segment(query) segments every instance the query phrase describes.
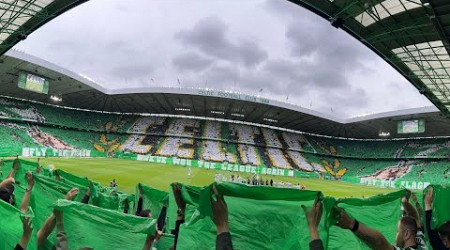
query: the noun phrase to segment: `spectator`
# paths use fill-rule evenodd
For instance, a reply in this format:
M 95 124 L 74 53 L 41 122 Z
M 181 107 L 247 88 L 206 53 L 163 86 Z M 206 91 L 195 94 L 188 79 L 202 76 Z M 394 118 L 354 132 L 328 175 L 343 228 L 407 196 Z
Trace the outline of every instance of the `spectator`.
M 138 204 L 136 212 L 136 215 L 140 217 L 152 217 L 152 214 L 150 210 L 143 210 L 143 193 L 142 186 L 139 182 L 138 186 L 138 190 L 139 194 Z
M 412 193 L 410 192 L 412 191 L 407 190 L 406 193 L 405 197 L 402 198 L 402 206 L 406 215 L 413 217 L 416 221 L 416 222 L 418 229 L 421 229 L 418 231 L 422 231 L 420 219 L 416 209 L 412 205 L 409 201 L 410 198 Z
M 118 185 L 115 179 L 113 179 L 110 183 L 110 187 L 113 188 L 117 188 L 118 186 Z
M 385 250 L 389 249 L 398 250 L 411 250 L 426 249 L 426 247 L 423 243 L 423 235 L 418 231 L 416 219 L 410 216 L 405 216 L 401 218 L 398 224 L 396 240 L 396 246 L 392 246 L 381 233 L 359 222 L 350 216 L 342 208 L 337 208 L 340 215 L 338 226 L 344 229 L 349 229 L 361 240 L 372 249 L 377 250 Z
M 63 181 L 62 177 L 60 175 L 59 170 L 54 170 L 54 173 L 56 181 L 60 181 L 59 182 Z
M 425 208 L 425 225 L 429 241 L 431 246 L 432 246 L 433 250 L 437 250 L 450 249 L 450 222 L 446 223 L 437 230 L 431 229 L 432 208 L 433 200 L 433 188 L 429 188 L 424 198 Z
M 320 200 L 319 193 L 311 209 L 306 208 L 306 206 L 302 205 L 301 206 L 305 214 L 305 216 L 307 220 L 308 227 L 310 235 L 310 244 L 309 246 L 311 250 L 322 250 L 324 249 L 322 239 L 321 241 L 320 236 L 318 230 L 318 226 L 320 222 L 323 210 L 322 202 Z
M 127 214 L 129 213 L 129 201 L 127 197 L 124 201 L 124 213 Z
M 38 157 L 37 162 L 36 174 L 40 174 L 41 170 L 42 172 L 42 167 L 40 161 L 40 157 L 39 159 Z
M 54 213 L 56 228 L 56 242 L 55 249 L 58 250 L 68 250 L 69 248 L 66 234 L 64 230 L 63 214 L 62 212 L 58 210 L 54 210 L 53 215 Z
M 0 199 L 12 205 L 13 206 L 15 206 L 14 186 L 14 180 L 13 178 L 11 179 L 7 179 L 0 183 Z
M 88 204 L 90 199 L 91 189 L 92 187 L 93 189 L 93 183 L 91 182 L 90 181 L 89 186 L 82 200 L 81 199 L 81 203 Z
M 217 231 L 216 246 L 216 250 L 231 250 L 233 249 L 230 232 L 229 233 L 228 216 L 228 212 L 227 205 L 222 195 L 219 194 L 215 185 L 213 185 L 212 190 L 212 194 L 210 194 L 215 196 L 215 200 L 211 198 L 212 216 L 212 220 L 216 226 Z

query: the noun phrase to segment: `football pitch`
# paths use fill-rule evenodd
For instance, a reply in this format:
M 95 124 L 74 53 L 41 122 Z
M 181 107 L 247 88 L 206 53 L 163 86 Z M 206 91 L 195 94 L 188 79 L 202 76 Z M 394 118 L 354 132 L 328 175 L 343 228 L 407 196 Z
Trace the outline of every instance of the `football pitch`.
M 250 174 L 194 168 L 193 167 L 191 176 L 188 176 L 188 169 L 185 167 L 162 164 L 111 158 L 46 158 L 41 160 L 43 168 L 51 164 L 57 169 L 61 169 L 71 173 L 82 177 L 86 177 L 107 187 L 113 178 L 118 182 L 120 191 L 128 193 L 134 193 L 136 183 L 143 183 L 158 189 L 168 191 L 170 183 L 174 182 L 178 182 L 190 185 L 203 186 L 211 184 L 214 180 L 215 173 L 221 173 L 229 178 L 231 174 L 239 174 L 245 178 L 250 177 Z M 326 195 L 338 198 L 345 197 L 366 197 L 395 191 L 395 189 L 373 187 L 365 186 L 337 181 L 273 176 L 261 175 L 264 180 L 272 178 L 275 181 L 291 182 L 294 185 L 298 183 L 305 185 L 310 190 L 320 190 Z M 37 159 L 29 158 L 30 162 Z

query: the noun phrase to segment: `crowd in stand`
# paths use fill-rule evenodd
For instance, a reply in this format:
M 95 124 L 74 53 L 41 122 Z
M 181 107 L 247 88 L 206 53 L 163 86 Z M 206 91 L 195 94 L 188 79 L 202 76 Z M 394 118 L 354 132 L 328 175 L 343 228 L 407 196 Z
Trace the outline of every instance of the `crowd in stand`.
M 424 198 L 425 212 L 414 194 L 408 191 L 402 200 L 403 215 L 398 223 L 396 240 L 394 244 L 389 243 L 382 233 L 362 223 L 348 215 L 344 209 L 336 207 L 332 208 L 338 215 L 337 226 L 350 231 L 369 247 L 376 250 L 385 250 L 389 249 L 398 250 L 402 249 L 413 250 L 426 249 L 425 240 L 426 237 L 434 250 L 450 249 L 450 221 L 444 224 L 436 230 L 431 229 L 431 223 L 433 203 L 433 189 L 429 189 Z M 27 216 L 32 192 L 35 183 L 34 176 L 31 172 L 26 172 L 25 179 L 28 184 L 20 204 L 15 199 L 15 176 L 20 167 L 20 163 L 17 158 L 13 163 L 12 170 L 0 184 L 0 199 L 12 206 L 18 206 L 24 215 L 22 219 L 23 234 L 15 249 L 20 250 L 27 249 L 33 232 L 33 224 L 32 217 Z M 212 221 L 215 225 L 217 230 L 216 245 L 217 250 L 228 250 L 233 249 L 232 239 L 229 225 L 227 204 L 224 197 L 218 191 L 216 187 L 212 185 L 211 198 Z M 60 250 L 69 249 L 70 242 L 64 228 L 64 213 L 56 209 L 49 216 L 42 226 L 37 231 L 37 243 L 40 248 L 52 232 L 56 231 L 56 238 L 55 249 Z M 310 249 L 317 250 L 325 249 L 319 233 L 319 225 L 323 211 L 323 205 L 319 194 L 310 208 L 303 205 L 297 209 L 304 212 L 307 222 L 310 239 Z M 185 221 L 186 202 L 183 198 L 179 184 L 173 182 L 172 190 L 177 208 L 176 225 L 172 233 L 175 237 L 174 244 L 170 249 L 176 249 L 180 227 Z M 151 249 L 152 245 L 160 239 L 165 225 L 165 218 L 167 214 L 167 206 L 163 205 L 157 221 L 155 233 L 147 236 L 144 242 L 135 242 L 145 249 Z M 143 208 L 144 200 L 142 186 L 138 184 L 138 192 L 139 198 L 135 215 L 141 217 L 152 218 L 152 210 Z M 248 178 L 247 184 L 260 185 L 268 184 L 269 180 L 265 181 L 253 175 L 252 184 Z M 72 188 L 65 196 L 65 200 L 72 200 L 80 191 L 76 188 Z M 92 182 L 80 202 L 87 204 L 90 198 Z M 240 176 L 233 176 L 229 180 L 239 182 Z M 113 188 L 117 188 L 117 183 L 114 179 L 109 185 Z M 39 164 L 35 173 L 38 174 L 43 170 Z M 56 181 L 61 181 L 61 177 L 55 172 Z M 124 213 L 129 213 L 127 204 L 124 208 Z M 420 214 L 425 214 L 425 219 L 420 218 Z M 271 187 L 274 181 L 270 180 Z

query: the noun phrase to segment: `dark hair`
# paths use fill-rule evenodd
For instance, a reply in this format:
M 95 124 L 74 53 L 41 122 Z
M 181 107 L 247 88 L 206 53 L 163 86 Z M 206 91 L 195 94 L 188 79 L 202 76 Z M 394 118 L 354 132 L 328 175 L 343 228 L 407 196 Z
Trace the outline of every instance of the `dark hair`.
M 441 237 L 446 238 L 449 240 L 450 240 L 450 221 L 447 221 L 447 222 L 438 228 L 438 231 Z

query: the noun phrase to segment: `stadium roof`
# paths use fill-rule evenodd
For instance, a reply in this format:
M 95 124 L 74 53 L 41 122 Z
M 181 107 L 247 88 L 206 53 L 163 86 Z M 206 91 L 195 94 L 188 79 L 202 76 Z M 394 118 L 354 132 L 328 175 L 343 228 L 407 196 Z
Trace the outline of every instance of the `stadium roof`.
M 406 137 L 396 133 L 398 121 L 409 119 L 426 119 L 426 132 L 419 136 L 450 136 L 450 121 L 434 107 L 410 109 L 358 117 L 349 119 L 341 119 L 287 103 L 266 99 L 256 96 L 215 90 L 178 88 L 139 88 L 119 90 L 107 89 L 85 77 L 33 56 L 12 50 L 0 57 L 0 83 L 1 95 L 82 109 L 126 113 L 142 113 L 180 115 L 226 119 L 249 122 L 318 134 L 341 137 L 354 138 L 379 138 L 379 132 L 391 133 L 389 138 Z M 47 78 L 50 82 L 49 95 L 24 90 L 18 87 L 18 75 L 20 71 L 29 72 Z M 50 96 L 62 97 L 62 102 L 54 102 Z
M 450 49 L 450 0 L 288 0 L 304 7 L 329 20 L 334 27 L 341 28 L 370 48 L 402 74 L 406 78 L 440 110 L 450 117 L 450 59 L 449 55 Z
M 0 0 L 0 55 L 2 55 L 20 41 L 25 39 L 28 35 L 41 26 L 66 11 L 89 0 Z

